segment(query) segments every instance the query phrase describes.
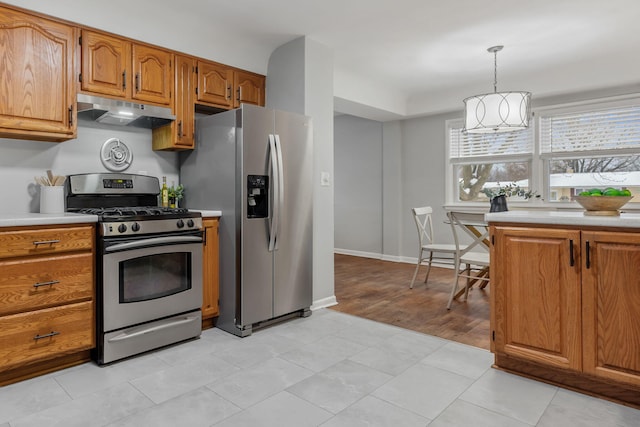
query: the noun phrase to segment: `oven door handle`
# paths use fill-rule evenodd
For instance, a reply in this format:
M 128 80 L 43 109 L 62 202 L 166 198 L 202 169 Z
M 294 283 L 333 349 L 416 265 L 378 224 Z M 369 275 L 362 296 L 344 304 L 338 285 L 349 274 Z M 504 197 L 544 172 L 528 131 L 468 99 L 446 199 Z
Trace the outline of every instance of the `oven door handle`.
M 142 335 L 170 328 L 184 324 L 191 323 L 199 319 L 199 317 L 195 316 L 187 316 L 187 317 L 177 320 L 166 323 L 160 325 L 154 326 L 130 333 L 124 332 L 112 338 L 108 339 L 108 342 L 114 342 L 123 341 L 141 336 Z
M 202 243 L 203 241 L 202 237 L 192 236 L 166 236 L 162 237 L 158 237 L 115 244 L 104 248 L 105 252 L 110 252 L 124 250 L 135 249 L 152 245 L 156 246 L 160 245 L 169 244 L 192 243 Z

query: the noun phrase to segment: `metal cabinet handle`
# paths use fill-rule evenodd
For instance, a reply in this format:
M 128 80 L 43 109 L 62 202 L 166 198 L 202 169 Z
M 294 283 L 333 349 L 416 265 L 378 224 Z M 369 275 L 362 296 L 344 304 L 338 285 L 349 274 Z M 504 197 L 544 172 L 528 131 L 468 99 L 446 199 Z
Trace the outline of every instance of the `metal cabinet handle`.
M 183 135 L 182 134 L 182 121 L 179 121 L 178 124 L 178 136 L 180 139 Z
M 237 101 L 240 101 L 241 99 L 241 88 L 240 86 L 237 90 Z
M 140 77 L 139 73 L 136 73 L 135 78 L 135 88 L 136 92 L 139 91 L 139 83 Z
M 33 287 L 38 288 L 44 286 L 52 286 L 61 282 L 54 280 L 52 281 L 44 282 L 40 282 L 33 284 Z
M 60 242 L 59 238 L 54 240 L 36 241 L 33 242 L 33 245 L 37 246 L 40 245 L 44 245 L 48 244 L 50 245 L 55 244 Z
M 586 260 L 586 268 L 589 269 L 590 267 L 591 262 L 590 259 L 590 242 L 588 241 L 587 240 L 585 244 Z
M 569 244 L 570 262 L 570 266 L 572 266 L 572 268 L 575 264 L 574 253 L 574 249 L 573 240 L 569 240 Z
M 123 88 L 124 89 L 126 89 L 126 70 L 124 70 L 122 74 Z
M 231 95 L 232 91 L 231 85 L 228 85 L 227 88 L 227 93 L 226 98 L 227 100 L 231 99 Z
M 60 332 L 54 331 L 50 331 L 52 332 L 42 335 L 37 334 L 34 338 L 34 340 L 38 340 L 55 336 L 60 334 Z
M 68 110 L 68 119 L 69 127 L 72 127 L 73 125 L 73 105 L 71 105 Z

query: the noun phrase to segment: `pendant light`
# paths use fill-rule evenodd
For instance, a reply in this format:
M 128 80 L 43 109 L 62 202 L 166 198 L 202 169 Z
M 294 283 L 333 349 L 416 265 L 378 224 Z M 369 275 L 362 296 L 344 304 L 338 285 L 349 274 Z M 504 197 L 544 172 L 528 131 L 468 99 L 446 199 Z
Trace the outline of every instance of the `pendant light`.
M 494 54 L 494 92 L 470 97 L 464 99 L 465 109 L 465 122 L 463 131 L 467 133 L 489 133 L 508 132 L 526 129 L 529 125 L 531 92 L 497 92 L 497 52 L 503 49 L 503 46 L 494 46 L 487 49 L 487 51 Z

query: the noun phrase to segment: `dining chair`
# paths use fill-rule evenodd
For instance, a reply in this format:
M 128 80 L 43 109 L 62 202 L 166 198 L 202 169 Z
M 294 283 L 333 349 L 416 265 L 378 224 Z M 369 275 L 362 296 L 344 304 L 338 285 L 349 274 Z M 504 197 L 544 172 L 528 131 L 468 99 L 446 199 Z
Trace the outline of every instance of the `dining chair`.
M 412 210 L 418 233 L 418 258 L 416 268 L 409 288 L 412 289 L 420 267 L 423 262 L 427 261 L 427 270 L 424 283 L 427 283 L 432 263 L 434 259 L 448 264 L 453 264 L 453 259 L 457 249 L 455 245 L 451 244 L 440 244 L 434 243 L 433 233 L 432 216 L 433 210 L 430 206 L 413 208 Z M 434 252 L 436 255 L 434 258 Z
M 458 290 L 458 284 L 461 277 L 466 279 L 464 291 L 466 302 L 469 289 L 477 282 L 481 282 L 480 288 L 486 287 L 489 282 L 489 273 L 490 257 L 489 252 L 488 227 L 484 219 L 484 213 L 477 213 L 449 211 L 447 215 L 449 219 L 456 249 L 454 260 L 455 277 L 446 309 L 450 309 L 454 298 L 458 297 L 463 292 Z M 463 244 L 459 235 L 462 230 L 470 239 L 471 243 Z

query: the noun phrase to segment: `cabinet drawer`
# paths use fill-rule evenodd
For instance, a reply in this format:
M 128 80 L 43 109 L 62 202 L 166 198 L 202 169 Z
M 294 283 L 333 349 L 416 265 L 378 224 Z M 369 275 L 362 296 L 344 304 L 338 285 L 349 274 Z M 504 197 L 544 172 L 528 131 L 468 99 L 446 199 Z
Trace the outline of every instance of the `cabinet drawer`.
M 94 347 L 95 335 L 93 308 L 93 301 L 88 301 L 68 305 L 8 316 L 0 317 L 0 371 L 17 367 L 65 354 L 88 349 Z
M 65 252 L 83 250 L 89 250 L 93 249 L 94 237 L 93 227 L 89 226 L 79 227 L 49 228 L 37 229 L 17 230 L 0 232 L 0 258 L 6 258 Z
M 0 261 L 0 316 L 80 301 L 92 299 L 94 291 L 94 259 L 92 253 L 82 253 L 62 256 L 56 256 Z

